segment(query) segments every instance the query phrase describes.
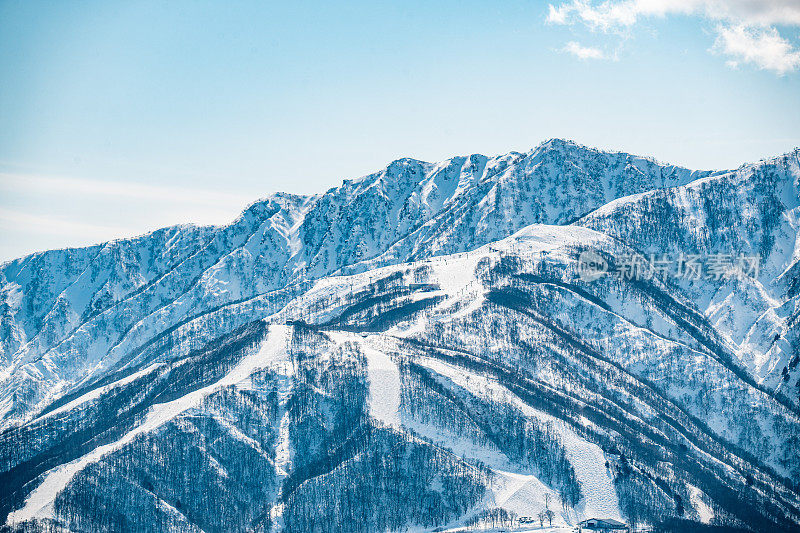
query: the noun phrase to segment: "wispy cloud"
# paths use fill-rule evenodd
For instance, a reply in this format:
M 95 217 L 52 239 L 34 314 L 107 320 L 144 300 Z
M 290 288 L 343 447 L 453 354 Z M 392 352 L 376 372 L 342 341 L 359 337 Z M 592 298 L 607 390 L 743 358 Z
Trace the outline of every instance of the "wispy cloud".
M 772 71 L 780 75 L 800 68 L 799 50 L 788 40 L 780 35 L 774 25 L 800 26 L 800 3 L 796 0 L 607 0 L 600 2 L 588 0 L 572 0 L 549 6 L 547 21 L 552 24 L 567 25 L 582 24 L 594 31 L 623 33 L 628 30 L 643 18 L 681 14 L 698 16 L 717 22 L 716 29 L 717 37 L 713 50 L 729 57 L 728 65 L 737 66 L 740 62 L 752 64 L 759 68 Z
M 132 228 L 120 226 L 110 226 L 72 220 L 44 215 L 33 214 L 13 209 L 0 208 L 0 227 L 12 228 L 18 230 L 24 227 L 26 232 L 69 237 L 80 236 L 91 241 L 97 241 L 108 240 L 122 235 L 126 235 L 136 232 Z
M 607 0 L 600 2 L 594 2 L 590 0 L 572 0 L 561 4 L 549 6 L 548 22 L 559 24 L 567 24 L 575 22 L 581 22 L 598 29 L 607 30 L 618 27 L 634 25 L 641 17 L 662 16 L 676 14 L 693 14 L 700 15 L 713 19 L 749 25 L 800 25 L 800 3 L 795 0 Z
M 23 255 L 36 250 L 85 245 L 144 234 L 160 227 L 189 222 L 200 224 L 222 224 L 230 222 L 250 203 L 256 199 L 229 192 L 196 188 L 121 182 L 109 182 L 68 177 L 10 173 L 0 173 L 0 261 Z
M 101 181 L 59 176 L 47 176 L 31 174 L 22 174 L 0 173 L 0 187 L 17 192 L 26 192 L 40 194 L 61 194 L 118 197 L 158 201 L 172 201 L 177 200 L 183 203 L 199 205 L 243 205 L 254 199 L 226 191 L 168 186 L 160 186 L 126 182 Z
M 143 228 L 132 226 L 107 225 L 86 220 L 79 220 L 68 217 L 33 213 L 17 209 L 0 208 L 0 263 L 35 252 L 58 248 L 86 246 L 144 233 Z
M 794 49 L 788 41 L 780 36 L 775 28 L 751 28 L 739 25 L 731 27 L 718 27 L 718 36 L 712 50 L 730 57 L 728 65 L 735 69 L 741 63 L 750 63 L 762 69 L 774 71 L 781 76 L 800 67 L 800 51 Z
M 605 59 L 606 57 L 603 51 L 597 48 L 591 47 L 586 47 L 575 41 L 571 41 L 566 44 L 562 51 L 575 56 L 582 60 L 595 59 Z

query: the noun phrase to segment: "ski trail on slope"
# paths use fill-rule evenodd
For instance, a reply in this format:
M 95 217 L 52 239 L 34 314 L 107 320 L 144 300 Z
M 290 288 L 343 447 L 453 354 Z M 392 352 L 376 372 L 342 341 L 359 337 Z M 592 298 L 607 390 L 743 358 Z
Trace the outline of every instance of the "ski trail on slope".
M 601 448 L 578 435 L 569 424 L 551 415 L 532 408 L 494 379 L 430 358 L 420 358 L 418 362 L 450 380 L 457 385 L 480 397 L 488 398 L 494 401 L 507 401 L 518 407 L 525 415 L 536 418 L 545 423 L 551 423 L 558 434 L 568 459 L 572 465 L 584 497 L 575 508 L 579 518 L 598 517 L 622 520 L 617 496 L 611 475 L 605 467 L 606 458 Z
M 370 416 L 392 427 L 400 427 L 401 378 L 398 367 L 387 354 L 374 348 L 361 344 L 361 349 L 367 359 L 367 369 L 369 385 L 369 402 Z
M 494 506 L 502 508 L 515 513 L 519 516 L 534 516 L 547 508 L 554 511 L 553 522 L 556 526 L 564 526 L 570 523 L 568 514 L 563 511 L 559 512 L 557 494 L 539 480 L 536 476 L 500 470 L 493 470 L 501 479 L 498 489 L 494 489 Z
M 280 482 L 288 476 L 292 466 L 291 430 L 291 415 L 287 405 L 291 396 L 294 371 L 291 356 L 286 350 L 283 357 L 273 367 L 278 377 L 279 408 L 281 413 L 278 429 L 278 437 L 275 449 L 275 463 L 276 473 Z M 281 530 L 285 503 L 280 501 L 282 492 L 282 484 L 279 483 L 275 495 L 274 503 L 268 512 L 272 523 L 270 531 L 276 532 Z
M 528 482 L 530 477 L 535 477 L 533 476 L 527 476 L 510 472 L 500 471 L 495 471 L 508 480 L 503 487 L 494 492 L 494 502 L 497 507 L 504 507 L 508 501 L 520 491 Z
M 31 421 L 36 422 L 71 410 L 81 405 L 96 399 L 111 390 L 128 384 L 164 365 L 164 363 L 153 363 L 147 367 L 119 380 L 103 386 L 100 386 L 57 408 L 44 414 L 38 416 Z
M 453 523 L 463 523 L 464 519 L 475 515 L 483 509 L 499 507 L 516 513 L 520 516 L 531 516 L 546 508 L 548 494 L 551 505 L 558 500 L 557 492 L 548 487 L 528 468 L 522 467 L 510 460 L 497 448 L 490 444 L 479 444 L 466 437 L 457 435 L 446 429 L 404 418 L 403 426 L 447 449 L 457 456 L 479 461 L 491 470 L 495 475 L 488 487 L 490 493 L 484 506 L 476 507 L 470 514 L 463 516 Z M 569 514 L 558 510 L 556 504 L 551 506 L 556 513 L 554 524 L 570 524 Z
M 715 515 L 714 511 L 703 499 L 704 494 L 699 488 L 693 485 L 688 485 L 690 492 L 690 501 L 698 515 L 702 523 L 709 524 Z
M 570 427 L 563 421 L 544 415 L 552 419 L 554 426 L 561 436 L 565 451 L 568 459 L 572 465 L 583 494 L 583 498 L 575 508 L 576 512 L 582 518 L 598 517 L 622 520 L 617 496 L 611 475 L 605 467 L 606 459 L 604 453 L 600 447 L 583 439 Z
M 215 383 L 191 392 L 182 397 L 172 401 L 152 406 L 141 424 L 127 433 L 117 441 L 100 446 L 83 456 L 66 464 L 60 465 L 46 472 L 40 485 L 29 494 L 24 503 L 23 507 L 9 514 L 7 520 L 9 526 L 36 518 L 55 518 L 53 505 L 58 494 L 63 491 L 74 477 L 88 465 L 125 446 L 138 436 L 154 430 L 189 409 L 198 405 L 208 395 L 224 387 L 236 384 L 246 379 L 255 371 L 266 366 L 271 362 L 284 354 L 289 326 L 273 325 L 269 330 L 266 340 L 257 351 L 244 357 L 231 371 Z

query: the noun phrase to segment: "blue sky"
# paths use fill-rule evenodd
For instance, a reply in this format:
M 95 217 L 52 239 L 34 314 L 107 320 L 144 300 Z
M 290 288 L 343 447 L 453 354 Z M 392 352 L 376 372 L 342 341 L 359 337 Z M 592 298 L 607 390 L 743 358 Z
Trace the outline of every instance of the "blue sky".
M 549 137 L 566 137 L 588 145 L 628 151 L 695 168 L 728 168 L 800 147 L 800 7 L 793 0 L 669 0 L 425 2 L 234 2 L 49 2 L 5 0 L 0 9 L 0 261 L 46 248 L 89 244 L 182 222 L 225 223 L 251 201 L 276 191 L 319 193 L 345 179 L 367 174 L 402 156 L 433 160 L 477 152 L 488 154 L 528 150 Z

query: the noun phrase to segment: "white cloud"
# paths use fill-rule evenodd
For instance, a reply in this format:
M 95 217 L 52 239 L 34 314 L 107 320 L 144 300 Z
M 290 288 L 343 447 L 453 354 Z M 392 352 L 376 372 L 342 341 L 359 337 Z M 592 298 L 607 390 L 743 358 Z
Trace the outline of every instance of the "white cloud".
M 15 192 L 46 194 L 84 195 L 131 198 L 156 201 L 178 201 L 182 203 L 197 205 L 234 205 L 240 208 L 254 199 L 224 191 L 166 186 L 149 185 L 130 182 L 99 181 L 61 176 L 45 176 L 41 175 L 0 173 L 0 188 Z
M 71 220 L 43 215 L 34 214 L 0 207 L 0 227 L 5 227 L 19 231 L 22 226 L 27 233 L 34 233 L 59 236 L 74 237 L 82 237 L 91 241 L 109 240 L 124 235 L 135 233 L 132 228 L 120 226 L 107 226 L 85 222 Z
M 564 52 L 569 53 L 583 60 L 592 59 L 605 59 L 605 54 L 599 49 L 591 47 L 586 47 L 582 46 L 577 42 L 571 41 L 561 50 Z
M 731 27 L 718 27 L 718 35 L 713 50 L 735 58 L 728 61 L 728 65 L 734 68 L 738 67 L 740 63 L 751 63 L 762 69 L 773 71 L 781 75 L 800 67 L 800 51 L 795 50 L 790 43 L 779 35 L 775 28 L 752 28 L 740 25 Z
M 594 29 L 609 31 L 634 25 L 640 17 L 653 16 L 662 16 L 673 13 L 690 13 L 702 4 L 702 0 L 628 0 L 612 1 L 608 0 L 598 3 L 594 3 L 587 0 L 573 0 L 557 6 L 550 5 L 547 21 L 556 24 L 569 24 L 580 22 Z
M 771 25 L 776 24 L 781 25 L 800 26 L 800 3 L 796 0 L 717 0 L 713 1 L 709 0 L 704 2 L 706 11 L 710 17 L 733 22 L 738 22 L 750 25 Z
M 548 23 L 563 25 L 582 24 L 593 30 L 607 32 L 620 32 L 634 26 L 641 18 L 658 17 L 680 14 L 699 16 L 717 22 L 717 39 L 713 50 L 729 56 L 728 64 L 750 63 L 762 69 L 773 71 L 781 75 L 799 68 L 798 52 L 793 44 L 781 36 L 773 25 L 800 26 L 800 1 L 796 0 L 605 0 L 599 3 L 588 0 L 570 0 L 557 5 L 550 5 L 547 19 Z
M 549 7 L 549 13 L 547 19 L 548 23 L 559 24 L 567 24 L 567 18 L 569 13 L 566 5 L 557 8 L 551 4 Z
M 569 3 L 564 3 L 558 6 L 550 5 L 547 21 L 554 24 L 572 24 L 576 22 L 581 22 L 594 29 L 599 29 L 606 31 L 619 26 L 629 26 L 636 22 L 636 12 L 630 8 L 634 7 L 631 2 L 623 2 L 615 3 L 605 2 L 596 6 L 582 0 L 574 0 Z
M 576 22 L 582 22 L 596 29 L 607 30 L 635 24 L 640 17 L 663 16 L 674 14 L 693 14 L 705 16 L 712 19 L 747 25 L 770 25 L 774 24 L 793 25 L 800 25 L 800 2 L 794 0 L 609 0 L 596 3 L 588 0 L 572 0 L 556 6 L 549 5 L 548 22 L 556 24 L 570 24 Z
M 158 228 L 186 222 L 201 224 L 229 224 L 254 199 L 226 191 L 219 191 L 189 187 L 80 179 L 70 177 L 7 173 L 0 172 L 0 262 L 38 250 L 88 245 L 115 239 L 140 235 Z

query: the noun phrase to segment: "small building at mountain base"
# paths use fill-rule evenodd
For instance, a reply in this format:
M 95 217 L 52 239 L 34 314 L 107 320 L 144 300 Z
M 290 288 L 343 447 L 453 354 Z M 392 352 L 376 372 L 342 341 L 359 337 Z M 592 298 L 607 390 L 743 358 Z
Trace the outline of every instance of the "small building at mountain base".
M 619 521 L 613 519 L 595 518 L 590 518 L 579 523 L 580 529 L 583 532 L 589 532 L 618 533 L 623 532 L 628 533 L 630 530 L 627 525 Z

